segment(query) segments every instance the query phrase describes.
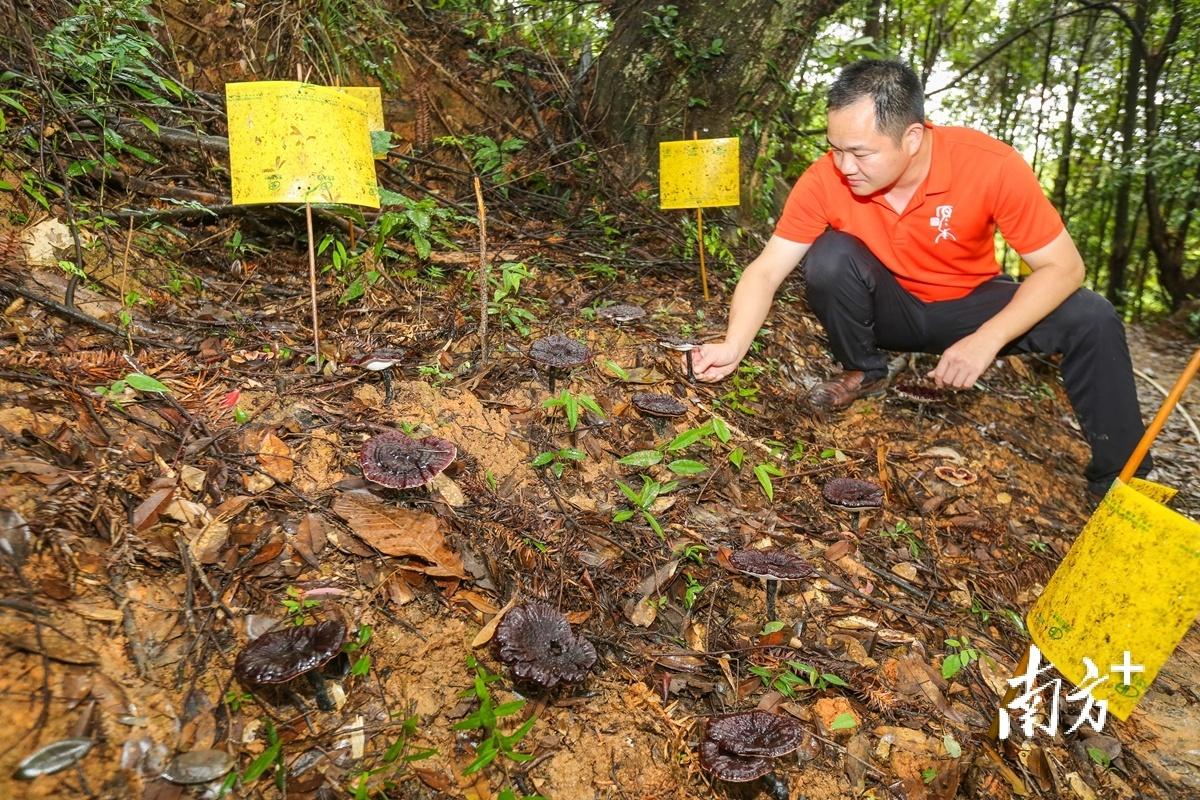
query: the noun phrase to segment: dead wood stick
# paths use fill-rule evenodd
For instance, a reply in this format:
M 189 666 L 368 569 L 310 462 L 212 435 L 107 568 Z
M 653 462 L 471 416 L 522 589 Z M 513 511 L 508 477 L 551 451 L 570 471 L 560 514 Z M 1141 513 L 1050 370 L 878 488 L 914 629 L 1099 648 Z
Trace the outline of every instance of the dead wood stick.
M 487 358 L 488 289 L 489 266 L 487 259 L 486 216 L 486 209 L 483 198 L 479 176 L 473 176 L 473 183 L 477 206 L 477 214 L 479 230 L 479 267 L 478 288 L 480 300 L 480 314 L 479 331 L 480 347 L 479 366 L 483 366 Z
M 130 340 L 149 347 L 158 347 L 176 350 L 191 350 L 189 348 L 132 334 L 128 334 L 117 327 L 99 320 L 76 308 L 70 307 L 2 279 L 0 279 L 0 291 L 18 295 L 47 309 L 58 316 L 73 321 L 83 323 L 119 338 L 124 338 L 128 335 Z

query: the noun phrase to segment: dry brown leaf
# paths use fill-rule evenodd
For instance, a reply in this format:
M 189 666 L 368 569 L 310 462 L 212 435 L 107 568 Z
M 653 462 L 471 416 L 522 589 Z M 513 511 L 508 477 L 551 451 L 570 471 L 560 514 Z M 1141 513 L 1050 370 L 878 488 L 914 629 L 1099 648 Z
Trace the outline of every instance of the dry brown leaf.
M 257 460 L 262 469 L 276 481 L 280 483 L 286 483 L 290 481 L 294 473 L 295 463 L 288 446 L 270 430 L 265 430 L 254 436 L 250 444 L 250 451 L 256 453 Z
M 133 513 L 133 524 L 135 531 L 143 531 L 158 522 L 159 515 L 164 506 L 169 502 L 175 492 L 174 487 L 157 490 L 136 507 Z
M 465 578 L 461 556 L 448 547 L 442 532 L 443 522 L 437 517 L 427 513 L 386 506 L 380 502 L 354 494 L 342 494 L 334 501 L 333 511 L 347 521 L 354 533 L 366 543 L 385 554 L 398 557 L 416 557 L 429 563 L 429 567 L 414 567 L 419 571 L 433 576 Z
M 473 639 L 471 644 L 472 648 L 480 647 L 490 641 L 494 634 L 496 629 L 500 622 L 509 610 L 516 604 L 517 597 L 515 594 L 496 614 L 496 615 L 483 626 Z
M 865 778 L 867 769 L 871 767 L 871 754 L 870 737 L 864 732 L 860 731 L 855 733 L 847 744 L 844 768 L 852 787 L 856 793 L 861 792 L 865 786 Z
M 311 566 L 320 567 L 319 555 L 325 546 L 327 539 L 322 519 L 318 514 L 306 514 L 297 527 L 297 530 L 292 542 L 293 546 L 302 559 Z

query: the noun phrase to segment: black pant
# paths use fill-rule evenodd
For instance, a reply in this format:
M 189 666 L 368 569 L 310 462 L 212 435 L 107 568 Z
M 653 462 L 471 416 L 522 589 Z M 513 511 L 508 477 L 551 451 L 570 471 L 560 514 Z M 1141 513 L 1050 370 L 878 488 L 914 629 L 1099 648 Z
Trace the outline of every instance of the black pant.
M 907 292 L 859 238 L 832 229 L 815 239 L 804 259 L 808 303 L 827 331 L 832 352 L 846 370 L 860 370 L 873 377 L 887 373 L 887 357 L 879 348 L 898 351 L 939 353 L 974 331 L 1008 304 L 1020 284 L 1003 275 L 982 284 L 964 298 L 926 303 Z M 1093 454 L 1085 473 L 1091 489 L 1103 492 L 1118 474 L 1144 432 L 1123 324 L 1110 302 L 1090 290 L 1079 289 L 1024 335 L 1009 343 L 1000 353 L 1062 353 L 1061 372 L 1067 393 Z M 1147 457 L 1138 472 L 1143 475 L 1152 465 Z

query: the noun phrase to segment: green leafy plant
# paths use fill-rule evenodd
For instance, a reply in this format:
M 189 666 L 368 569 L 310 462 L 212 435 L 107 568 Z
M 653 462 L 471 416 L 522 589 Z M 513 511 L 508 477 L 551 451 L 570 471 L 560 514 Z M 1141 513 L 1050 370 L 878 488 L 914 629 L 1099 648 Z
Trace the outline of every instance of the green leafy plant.
M 532 460 L 532 467 L 539 468 L 548 466 L 556 478 L 561 478 L 567 465 L 586 459 L 587 453 L 577 448 L 569 447 L 558 450 L 541 452 Z
M 731 388 L 719 397 L 713 400 L 714 406 L 718 408 L 724 407 L 751 416 L 758 414 L 751 404 L 757 402 L 760 389 L 756 381 L 757 376 L 762 373 L 764 368 L 758 365 L 742 363 L 733 374 Z
M 964 669 L 972 663 L 980 658 L 980 651 L 971 646 L 967 637 L 963 636 L 959 639 L 946 639 L 945 644 L 949 652 L 943 660 L 941 670 L 943 678 L 947 680 L 952 680 Z
M 699 596 L 704 591 L 705 586 L 689 572 L 683 572 L 686 585 L 684 597 L 684 602 L 685 608 L 690 609 L 694 606 Z
M 797 691 L 811 689 L 822 691 L 832 686 L 847 687 L 847 683 L 834 673 L 822 672 L 812 666 L 797 660 L 787 660 L 781 669 L 774 670 L 758 665 L 751 665 L 748 670 L 759 678 L 764 686 L 774 690 L 787 697 L 793 697 Z M 769 631 L 773 623 L 767 623 L 763 630 L 765 635 L 782 629 L 783 623 Z
M 238 785 L 244 786 L 254 783 L 269 770 L 273 768 L 276 788 L 281 792 L 285 790 L 287 773 L 285 768 L 281 741 L 274 724 L 271 720 L 265 720 L 263 726 L 268 742 L 266 749 L 249 764 L 245 770 L 240 773 L 236 771 L 230 773 L 220 787 L 219 796 L 223 797 Z
M 704 564 L 704 556 L 709 550 L 708 546 L 701 544 L 686 544 L 676 549 L 676 556 L 683 562 L 691 561 L 699 566 Z
M 660 523 L 651 510 L 657 498 L 678 488 L 678 481 L 672 481 L 661 483 L 646 475 L 640 475 L 643 485 L 640 491 L 634 489 L 622 481 L 616 481 L 619 488 L 633 508 L 621 509 L 614 513 L 613 523 L 625 522 L 639 514 L 660 538 L 665 538 L 665 533 Z
M 371 656 L 364 652 L 367 645 L 372 637 L 372 629 L 370 625 L 363 624 L 358 627 L 354 640 L 343 644 L 343 651 L 354 658 L 351 668 L 351 675 L 362 677 L 368 674 L 371 666 Z
M 605 413 L 596 402 L 593 396 L 584 394 L 576 395 L 565 389 L 557 395 L 542 401 L 542 407 L 548 410 L 561 408 L 565 417 L 569 430 L 574 432 L 578 425 L 581 407 L 603 418 Z
M 404 720 L 397 736 L 379 758 L 379 766 L 357 772 L 346 789 L 355 800 L 367 800 L 377 793 L 371 789 L 377 788 L 379 797 L 384 799 L 401 796 L 394 792 L 400 787 L 400 782 L 408 773 L 408 767 L 411 763 L 427 759 L 437 754 L 437 748 L 427 748 L 411 751 L 412 744 L 418 733 L 418 716 L 409 714 Z M 373 787 L 373 782 L 378 783 L 377 787 Z
M 1106 769 L 1111 768 L 1112 763 L 1112 759 L 1105 751 L 1096 747 L 1088 746 L 1086 751 L 1090 759 L 1098 765 Z
M 380 263 L 389 258 L 399 258 L 399 253 L 389 247 L 394 239 L 411 245 L 418 259 L 423 261 L 429 258 L 435 243 L 449 250 L 459 249 L 448 236 L 451 227 L 465 218 L 428 197 L 418 200 L 380 187 L 380 204 L 387 209 L 378 216 L 373 226 L 373 233 L 375 238 L 374 255 Z
M 433 142 L 440 146 L 461 146 L 469 151 L 474 169 L 481 175 L 494 178 L 509 162 L 514 154 L 523 149 L 527 142 L 519 138 L 511 138 L 498 141 L 487 136 L 474 134 L 459 137 L 451 136 L 436 137 Z
M 303 597 L 301 590 L 294 586 L 288 586 L 285 592 L 285 597 L 280 601 L 292 624 L 297 627 L 305 624 L 309 621 L 308 610 L 319 605 L 319 600 Z
M 124 378 L 116 380 L 107 386 L 95 386 L 96 393 L 107 399 L 117 409 L 123 409 L 121 398 L 131 389 L 138 392 L 152 394 L 165 394 L 169 392 L 169 388 L 153 377 L 140 373 L 129 373 Z
M 905 520 L 901 519 L 894 524 L 885 526 L 880 532 L 881 536 L 894 543 L 903 538 L 907 545 L 910 555 L 914 558 L 918 558 L 923 550 L 923 546 L 915 531 Z
M 774 488 L 772 478 L 777 477 L 783 477 L 785 473 L 778 467 L 768 462 L 763 462 L 756 465 L 753 470 L 754 474 L 757 479 L 761 489 L 769 501 L 773 501 L 774 495 Z
M 496 317 L 505 325 L 516 331 L 522 336 L 528 336 L 530 332 L 529 324 L 536 321 L 534 313 L 522 305 L 519 296 L 523 281 L 531 277 L 528 266 L 523 262 L 505 262 L 490 272 L 490 282 L 492 289 L 492 296 L 488 304 L 488 314 Z
M 224 701 L 232 712 L 238 712 L 247 704 L 253 702 L 254 698 L 252 694 L 234 689 L 229 689 L 224 696 Z
M 459 694 L 461 698 L 474 698 L 479 707 L 466 718 L 453 726 L 454 730 L 470 730 L 479 731 L 483 738 L 476 746 L 476 757 L 463 771 L 463 775 L 470 775 L 489 766 L 497 757 L 503 756 L 517 763 L 529 762 L 533 756 L 515 749 L 532 728 L 537 718 L 532 716 L 511 733 L 504 733 L 499 726 L 499 721 L 520 711 L 526 703 L 523 699 L 495 705 L 489 685 L 500 680 L 500 676 L 491 673 L 472 656 L 467 655 L 467 667 L 475 671 L 472 687 Z

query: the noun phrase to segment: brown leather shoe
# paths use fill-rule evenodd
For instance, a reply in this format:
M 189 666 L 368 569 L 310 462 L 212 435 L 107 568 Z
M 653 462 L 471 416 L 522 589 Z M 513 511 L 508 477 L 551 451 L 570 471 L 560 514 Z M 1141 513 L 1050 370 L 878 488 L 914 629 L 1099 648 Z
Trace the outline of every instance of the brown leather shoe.
M 851 405 L 856 399 L 883 394 L 888 384 L 887 375 L 876 380 L 864 383 L 865 372 L 853 370 L 844 372 L 832 379 L 821 383 L 814 387 L 810 394 L 810 403 L 815 407 L 822 410 L 841 410 Z

